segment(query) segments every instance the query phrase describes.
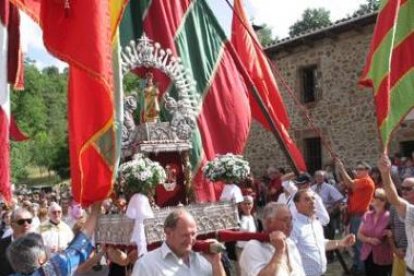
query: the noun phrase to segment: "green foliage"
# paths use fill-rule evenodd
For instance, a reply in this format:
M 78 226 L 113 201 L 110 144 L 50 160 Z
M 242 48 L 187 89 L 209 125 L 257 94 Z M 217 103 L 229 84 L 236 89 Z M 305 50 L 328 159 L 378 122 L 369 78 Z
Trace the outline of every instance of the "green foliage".
M 67 73 L 60 73 L 57 67 L 48 67 L 40 71 L 35 67 L 34 62 L 30 60 L 25 60 L 25 91 L 13 91 L 11 97 L 11 103 L 12 113 L 21 129 L 29 136 L 29 140 L 24 142 L 12 142 L 11 160 L 12 174 L 13 181 L 23 181 L 28 175 L 27 167 L 40 167 L 45 168 L 49 172 L 53 170 L 58 172 L 62 170 L 68 171 L 69 165 L 69 156 L 68 151 L 62 151 L 67 154 L 62 153 L 61 148 L 67 148 L 67 95 L 66 91 L 67 81 Z
M 278 39 L 276 38 L 278 37 L 273 37 L 272 34 L 272 30 L 268 25 L 264 24 L 265 25 L 262 25 L 260 30 L 256 31 L 257 36 L 261 44 L 264 46 L 271 44 Z
M 366 0 L 367 3 L 365 4 L 361 4 L 358 9 L 358 10 L 355 11 L 353 15 L 354 16 L 362 15 L 371 12 L 376 11 L 379 9 L 380 5 L 380 0 Z
M 291 26 L 289 28 L 289 35 L 294 36 L 313 29 L 323 27 L 328 25 L 331 23 L 330 16 L 330 12 L 322 7 L 317 9 L 306 9 L 302 15 L 302 19 L 296 22 Z
M 130 94 L 132 91 L 136 91 L 140 89 L 140 78 L 135 74 L 131 72 L 128 72 L 123 78 L 123 85 L 124 91 L 126 95 Z

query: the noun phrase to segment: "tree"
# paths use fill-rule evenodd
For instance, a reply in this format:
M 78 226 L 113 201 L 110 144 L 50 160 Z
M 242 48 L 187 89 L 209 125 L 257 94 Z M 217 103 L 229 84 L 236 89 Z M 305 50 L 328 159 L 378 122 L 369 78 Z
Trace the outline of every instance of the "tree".
M 302 15 L 302 19 L 296 22 L 291 26 L 289 28 L 289 35 L 294 36 L 313 29 L 323 27 L 331 24 L 330 16 L 330 12 L 322 7 L 317 9 L 306 9 Z
M 365 4 L 361 4 L 358 9 L 358 10 L 355 11 L 353 15 L 354 16 L 362 15 L 371 12 L 376 11 L 379 9 L 380 5 L 380 0 L 366 0 L 367 3 Z
M 271 44 L 277 40 L 277 37 L 273 37 L 272 34 L 272 30 L 268 25 L 264 24 L 260 27 L 260 29 L 256 31 L 257 36 L 262 46 L 265 46 Z
M 60 73 L 57 67 L 47 67 L 40 72 L 33 61 L 28 59 L 25 62 L 25 90 L 21 92 L 13 92 L 11 96 L 11 106 L 12 112 L 21 129 L 29 135 L 29 140 L 24 142 L 12 143 L 11 164 L 13 181 L 17 181 L 24 180 L 28 175 L 27 167 L 34 167 L 44 169 L 50 171 L 55 170 L 68 171 L 69 163 L 69 154 L 63 154 L 61 148 L 67 148 L 67 117 L 66 113 L 67 105 L 67 95 L 66 91 L 67 79 L 67 73 Z

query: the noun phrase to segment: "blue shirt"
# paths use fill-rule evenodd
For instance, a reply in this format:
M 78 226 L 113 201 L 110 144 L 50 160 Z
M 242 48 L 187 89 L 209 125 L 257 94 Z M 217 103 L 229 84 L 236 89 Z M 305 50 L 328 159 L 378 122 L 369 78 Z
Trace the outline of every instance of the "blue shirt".
M 32 276 L 67 276 L 72 274 L 81 263 L 88 259 L 93 249 L 91 241 L 84 233 L 81 232 L 72 240 L 67 249 L 62 252 L 55 255 L 45 263 L 45 264 L 29 275 Z M 28 274 L 15 273 L 14 276 L 19 276 L 28 275 Z

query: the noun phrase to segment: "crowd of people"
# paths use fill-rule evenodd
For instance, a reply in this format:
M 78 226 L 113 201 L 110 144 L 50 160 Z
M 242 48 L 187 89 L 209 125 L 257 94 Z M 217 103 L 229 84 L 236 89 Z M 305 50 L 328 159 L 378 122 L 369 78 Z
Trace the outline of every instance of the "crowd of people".
M 252 187 L 243 190 L 243 196 L 238 202 L 240 221 L 240 231 L 267 233 L 269 242 L 255 240 L 235 242 L 233 252 L 227 247 L 227 252 L 196 252 L 193 247 L 197 237 L 197 225 L 195 219 L 183 208 L 172 212 L 164 222 L 165 240 L 160 247 L 145 254 L 138 248 L 119 248 L 102 244 L 94 245 L 93 236 L 98 214 L 126 213 L 127 201 L 123 196 L 92 205 L 85 210 L 64 193 L 33 193 L 16 195 L 11 205 L 2 205 L 0 235 L 0 275 L 202 275 L 297 275 L 320 276 L 326 273 L 328 264 L 336 259 L 332 252 L 344 249 L 352 256 L 352 275 L 397 275 L 414 275 L 414 175 L 413 162 L 396 158 L 390 159 L 383 154 L 374 168 L 364 162 L 359 162 L 353 169 L 349 169 L 339 160 L 335 160 L 335 165 L 323 170 L 316 171 L 313 176 L 303 173 L 297 176 L 272 167 L 268 169 L 267 179 L 256 181 Z

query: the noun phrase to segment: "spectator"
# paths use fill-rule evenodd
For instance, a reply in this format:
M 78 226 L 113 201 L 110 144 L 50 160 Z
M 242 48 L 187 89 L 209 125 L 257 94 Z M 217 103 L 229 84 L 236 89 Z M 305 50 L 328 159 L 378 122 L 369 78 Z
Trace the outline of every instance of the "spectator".
M 13 269 L 18 273 L 13 275 L 61 275 L 71 275 L 76 270 L 77 266 L 85 261 L 91 253 L 93 248 L 90 239 L 94 232 L 100 209 L 100 203 L 96 203 L 92 207 L 91 213 L 84 225 L 82 232 L 78 234 L 70 244 L 68 248 L 63 251 L 56 254 L 51 259 L 47 259 L 46 248 L 43 243 L 42 237 L 38 234 L 34 233 L 29 234 L 14 241 L 7 250 L 7 256 Z
M 346 170 L 343 163 L 338 158 L 337 163 L 339 172 L 343 180 L 344 185 L 348 188 L 348 198 L 347 215 L 350 226 L 350 233 L 357 235 L 361 222 L 362 217 L 367 210 L 373 197 L 375 185 L 369 174 L 370 166 L 365 162 L 358 162 L 356 168 L 355 167 L 356 178 L 352 179 Z M 358 239 L 353 248 L 353 259 L 352 272 L 355 274 L 364 274 L 364 265 L 360 258 L 361 243 Z
M 311 188 L 314 192 L 320 196 L 325 207 L 328 212 L 330 220 L 328 224 L 324 228 L 324 234 L 327 239 L 334 239 L 335 235 L 335 227 L 340 217 L 340 205 L 344 198 L 344 197 L 333 185 L 326 183 L 326 172 L 322 170 L 316 171 L 314 176 L 315 180 L 315 184 Z M 333 251 L 327 253 L 328 261 L 333 261 Z
M 406 250 L 407 246 L 407 239 L 405 231 L 405 226 L 404 222 L 400 219 L 394 206 L 391 206 L 390 211 L 390 228 L 392 233 L 391 242 L 391 247 L 394 253 L 393 257 L 392 274 L 394 276 L 404 275 L 406 270 L 406 266 L 404 260 Z
M 388 228 L 389 224 L 389 205 L 384 190 L 380 188 L 375 190 L 374 198 L 372 202 L 372 210 L 366 212 L 363 217 L 358 233 L 358 238 L 362 243 L 360 255 L 362 261 L 364 261 L 366 275 L 385 276 L 391 275 L 392 265 L 392 252 L 389 237 L 391 237 L 390 232 Z
M 10 210 L 5 210 L 1 215 L 1 221 L 0 238 L 2 239 L 7 237 L 11 235 L 13 231 L 12 230 L 11 225 L 11 221 L 12 211 Z
M 329 215 L 326 209 L 320 196 L 317 194 L 312 190 L 310 190 L 310 191 L 315 199 L 316 212 L 316 216 L 322 225 L 322 226 L 326 226 L 329 222 L 330 220 Z M 298 189 L 298 191 L 302 190 L 306 190 L 310 189 L 311 181 L 311 177 L 308 173 L 304 173 L 300 175 L 294 180 L 294 182 Z M 292 199 L 287 203 L 291 211 L 294 218 L 297 213 L 296 207 Z M 294 194 L 292 198 L 293 199 L 294 198 Z
M 39 232 L 43 238 L 44 244 L 47 249 L 47 252 L 49 256 L 57 252 L 62 251 L 68 246 L 69 242 L 73 239 L 74 235 L 70 227 L 66 223 L 62 221 L 62 210 L 60 206 L 56 202 L 52 202 L 48 210 L 48 214 L 49 220 L 41 225 L 39 229 Z
M 385 191 L 389 202 L 395 207 L 399 216 L 404 220 L 407 239 L 407 248 L 405 256 L 406 270 L 407 275 L 414 275 L 414 178 L 406 178 L 401 184 L 402 197 L 398 196 L 396 189 L 391 177 L 391 163 L 387 156 L 383 153 L 378 162 L 378 168 L 380 169 Z
M 314 193 L 309 189 L 307 190 L 299 190 L 295 195 L 293 199 L 296 205 L 297 213 L 294 217 L 293 230 L 291 236 L 291 238 L 295 243 L 299 251 L 305 272 L 307 276 L 321 276 L 326 272 L 327 266 L 327 261 L 325 251 L 329 251 L 341 248 L 352 246 L 355 241 L 355 236 L 352 234 L 348 235 L 340 240 L 333 240 L 325 239 L 322 226 L 320 222 L 315 216 L 316 212 L 315 200 Z
M 32 229 L 31 225 L 32 223 L 32 214 L 27 210 L 22 208 L 18 208 L 14 210 L 11 216 L 11 225 L 13 232 L 12 236 L 9 236 L 0 240 L 0 276 L 5 276 L 15 272 L 9 262 L 6 256 L 6 252 L 12 241 L 21 237 L 29 233 Z
M 268 176 L 270 180 L 268 184 L 267 198 L 267 202 L 273 201 L 277 201 L 278 197 L 282 192 L 282 176 L 285 174 L 285 170 L 282 168 L 269 167 L 267 170 L 267 176 Z

